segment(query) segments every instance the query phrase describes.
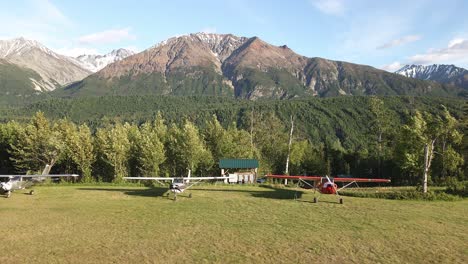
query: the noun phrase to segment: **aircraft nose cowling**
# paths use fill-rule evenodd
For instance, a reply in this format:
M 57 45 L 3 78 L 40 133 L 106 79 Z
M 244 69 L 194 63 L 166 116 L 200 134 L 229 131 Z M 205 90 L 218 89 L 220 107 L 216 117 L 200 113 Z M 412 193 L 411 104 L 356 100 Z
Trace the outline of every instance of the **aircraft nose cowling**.
M 7 191 L 11 188 L 8 188 L 8 184 L 1 182 L 0 185 L 1 188 L 0 189 L 2 189 L 3 191 Z

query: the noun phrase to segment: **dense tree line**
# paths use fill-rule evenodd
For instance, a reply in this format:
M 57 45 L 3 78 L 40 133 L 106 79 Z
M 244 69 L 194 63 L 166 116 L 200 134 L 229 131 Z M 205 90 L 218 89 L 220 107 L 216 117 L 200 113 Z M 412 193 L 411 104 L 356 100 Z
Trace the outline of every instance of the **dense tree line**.
M 322 103 L 310 102 L 276 104 L 274 112 L 258 106 L 229 112 L 234 108 L 215 108 L 223 113 L 218 115 L 215 111 L 201 112 L 203 119 L 193 119 L 188 113 L 166 121 L 166 116 L 158 112 L 144 122 L 137 120 L 126 122 L 119 118 L 102 118 L 98 125 L 83 122 L 79 125 L 66 118 L 46 118 L 44 112 L 38 112 L 26 122 L 10 121 L 0 124 L 0 164 L 2 173 L 17 173 L 38 172 L 47 164 L 51 164 L 53 172 L 79 172 L 84 182 L 97 180 L 118 182 L 127 176 L 185 176 L 189 168 L 197 175 L 218 175 L 219 171 L 217 163 L 220 158 L 255 158 L 260 160 L 260 173 L 284 173 L 288 151 L 289 125 L 287 115 L 294 115 L 299 129 L 294 134 L 290 154 L 289 173 L 298 175 L 333 175 L 344 174 L 359 177 L 390 177 L 394 184 L 414 185 L 422 182 L 423 172 L 427 169 L 432 183 L 441 184 L 450 179 L 466 180 L 463 151 L 466 147 L 462 138 L 466 127 L 466 119 L 461 115 L 457 118 L 443 105 L 431 108 L 416 107 L 396 112 L 391 100 L 372 97 L 352 101 L 360 107 L 339 104 L 328 98 L 328 107 Z M 424 152 L 425 148 L 430 154 L 429 166 Z

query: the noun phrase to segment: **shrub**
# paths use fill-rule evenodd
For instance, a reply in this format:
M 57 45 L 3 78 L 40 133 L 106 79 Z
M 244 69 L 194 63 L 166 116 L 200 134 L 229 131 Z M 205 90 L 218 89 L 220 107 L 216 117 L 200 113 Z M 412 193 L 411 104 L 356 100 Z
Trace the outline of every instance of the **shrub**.
M 458 181 L 454 178 L 451 178 L 450 181 L 447 182 L 447 187 L 446 192 L 450 194 L 457 195 L 464 197 L 467 197 L 468 195 L 468 181 Z
M 460 197 L 440 191 L 428 191 L 426 194 L 414 188 L 409 189 L 407 188 L 403 188 L 401 189 L 386 189 L 382 191 L 378 191 L 367 189 L 358 189 L 343 191 L 339 193 L 346 196 L 360 197 L 371 198 L 376 198 L 396 200 L 423 200 L 434 201 L 438 200 L 449 201 L 459 200 Z

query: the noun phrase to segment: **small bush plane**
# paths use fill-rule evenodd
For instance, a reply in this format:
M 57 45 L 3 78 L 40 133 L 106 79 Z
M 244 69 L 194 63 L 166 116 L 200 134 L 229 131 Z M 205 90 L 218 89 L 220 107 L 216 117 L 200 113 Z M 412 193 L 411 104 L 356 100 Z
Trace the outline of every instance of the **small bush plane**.
M 155 181 L 163 185 L 162 181 L 170 181 L 168 197 L 172 192 L 174 195 L 174 201 L 178 200 L 177 199 L 177 195 L 187 190 L 193 186 L 205 180 L 226 180 L 230 177 L 191 177 L 191 171 L 189 170 L 187 177 L 124 177 L 123 180 L 150 180 Z M 193 197 L 191 193 L 187 196 L 190 198 Z
M 5 196 L 6 198 L 10 198 L 13 191 L 19 190 L 23 190 L 29 188 L 35 184 L 45 181 L 46 178 L 75 177 L 80 176 L 76 174 L 49 174 L 50 170 L 50 166 L 46 165 L 45 169 L 43 170 L 42 174 L 28 175 L 0 175 L 0 178 L 4 178 L 7 180 L 3 182 L 0 181 L 0 194 Z M 35 191 L 30 189 L 29 194 L 34 196 Z
M 314 197 L 313 202 L 317 204 L 320 194 L 335 194 L 339 199 L 340 204 L 343 204 L 343 198 L 339 195 L 339 191 L 359 182 L 367 182 L 388 183 L 392 180 L 388 179 L 383 179 L 361 178 L 341 178 L 339 177 L 331 178 L 327 176 L 300 176 L 278 175 L 266 175 L 267 178 L 282 179 L 287 179 L 298 180 L 298 188 L 302 183 L 307 187 L 313 188 L 319 195 Z M 349 183 L 339 188 L 336 183 L 338 182 Z M 311 181 L 315 183 L 312 186 L 309 182 Z

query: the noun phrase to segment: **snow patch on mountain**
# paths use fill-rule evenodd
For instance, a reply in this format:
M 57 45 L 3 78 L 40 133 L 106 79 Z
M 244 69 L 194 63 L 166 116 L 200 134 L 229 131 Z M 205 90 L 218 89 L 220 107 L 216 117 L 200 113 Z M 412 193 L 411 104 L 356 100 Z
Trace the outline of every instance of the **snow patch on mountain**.
M 19 56 L 33 49 L 38 49 L 47 54 L 55 58 L 59 59 L 58 54 L 57 54 L 40 43 L 34 40 L 28 40 L 22 37 L 6 40 L 0 40 L 0 58 L 7 58 L 11 56 Z
M 394 73 L 396 73 L 408 77 L 425 80 L 437 80 L 435 79 L 443 77 L 448 79 L 456 77 L 466 73 L 467 70 L 457 67 L 454 65 L 448 65 L 434 64 L 432 65 L 426 65 L 428 66 L 420 65 L 406 65 L 399 70 Z
M 88 55 L 84 54 L 74 58 L 75 63 L 84 68 L 92 72 L 96 72 L 102 69 L 108 65 L 117 61 L 119 61 L 136 53 L 133 52 L 133 51 L 121 48 L 104 55 Z
M 221 34 L 200 32 L 199 33 L 195 33 L 183 35 L 178 35 L 162 41 L 150 48 L 151 49 L 157 49 L 162 47 L 166 45 L 172 45 L 179 41 L 200 42 L 212 51 L 212 53 L 221 63 L 230 56 L 234 50 L 238 48 L 246 42 L 247 42 L 248 38 L 244 37 L 238 37 L 234 35 L 230 34 Z

